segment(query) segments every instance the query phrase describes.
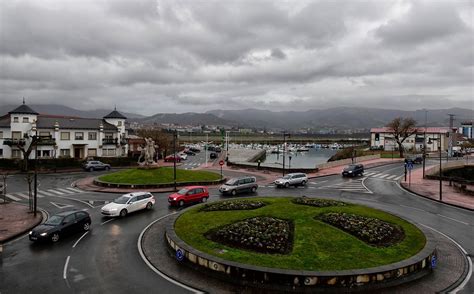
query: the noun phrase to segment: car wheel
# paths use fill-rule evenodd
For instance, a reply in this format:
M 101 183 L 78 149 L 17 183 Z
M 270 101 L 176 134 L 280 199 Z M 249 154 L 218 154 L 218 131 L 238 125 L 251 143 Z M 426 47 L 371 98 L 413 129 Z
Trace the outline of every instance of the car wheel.
M 287 181 L 284 185 L 285 188 L 288 188 L 289 187 L 289 183 Z
M 120 217 L 125 217 L 127 215 L 128 211 L 126 209 L 122 209 L 120 212 Z
M 306 185 L 306 181 L 303 180 L 301 183 L 302 186 L 305 186 Z
M 235 196 L 236 194 L 236 190 L 232 190 L 231 193 L 232 196 Z
M 91 223 L 88 222 L 84 223 L 83 228 L 84 231 L 89 231 L 90 229 L 90 224 Z
M 182 200 L 179 201 L 179 206 L 182 207 L 184 206 L 184 201 Z
M 89 169 L 90 172 L 93 172 L 94 170 L 93 166 L 92 168 L 91 166 Z
M 207 202 L 208 197 L 203 197 L 201 200 L 202 204 L 203 203 Z
M 52 234 L 51 239 L 52 242 L 55 243 L 59 241 L 59 233 L 56 232 Z
M 257 189 L 256 187 L 252 187 L 251 190 L 252 193 L 255 193 Z
M 146 208 L 147 210 L 151 210 L 153 205 L 150 201 L 148 204 L 147 202 Z
M 106 166 L 105 169 L 106 171 L 110 170 L 110 167 Z

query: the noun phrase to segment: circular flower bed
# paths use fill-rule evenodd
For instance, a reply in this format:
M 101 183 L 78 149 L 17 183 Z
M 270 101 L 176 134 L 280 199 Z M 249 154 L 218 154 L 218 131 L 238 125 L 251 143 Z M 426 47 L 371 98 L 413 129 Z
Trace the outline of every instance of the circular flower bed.
M 245 200 L 229 200 L 227 201 L 217 202 L 204 205 L 201 209 L 201 211 L 217 211 L 238 210 L 251 210 L 260 208 L 266 205 L 263 201 Z
M 234 247 L 265 253 L 273 253 L 286 254 L 291 252 L 293 235 L 293 224 L 289 221 L 271 217 L 255 217 L 209 231 L 205 234 L 208 239 Z
M 310 198 L 303 196 L 304 197 L 299 197 L 292 200 L 293 203 L 298 204 L 319 207 L 341 206 L 345 206 L 349 204 L 340 201 L 324 199 Z
M 343 213 L 328 213 L 318 216 L 322 221 L 343 230 L 369 244 L 383 247 L 387 247 L 402 241 L 404 237 L 403 229 L 397 226 L 375 218 L 371 218 L 353 214 Z

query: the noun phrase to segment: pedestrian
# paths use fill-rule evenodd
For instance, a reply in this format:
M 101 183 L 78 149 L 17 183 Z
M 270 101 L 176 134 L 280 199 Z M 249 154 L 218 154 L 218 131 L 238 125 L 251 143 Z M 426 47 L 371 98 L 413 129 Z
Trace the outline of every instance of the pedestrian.
M 260 170 L 260 168 L 261 160 L 258 160 L 258 170 Z

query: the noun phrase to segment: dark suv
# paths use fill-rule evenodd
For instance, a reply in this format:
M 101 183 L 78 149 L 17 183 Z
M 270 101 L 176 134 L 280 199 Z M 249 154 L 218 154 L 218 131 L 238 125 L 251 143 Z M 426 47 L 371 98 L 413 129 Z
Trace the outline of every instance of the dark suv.
M 108 170 L 111 168 L 110 164 L 106 164 L 99 161 L 87 161 L 83 166 L 85 170 L 89 171 L 102 170 Z
M 349 176 L 354 177 L 360 175 L 362 176 L 364 172 L 364 166 L 361 164 L 352 164 L 347 167 L 343 169 L 342 174 L 343 177 Z
M 256 182 L 256 178 L 252 176 L 247 176 L 249 177 L 233 178 L 229 180 L 223 185 L 219 188 L 219 191 L 223 194 L 227 194 L 236 195 L 236 194 L 241 192 L 248 191 L 253 193 L 257 191 L 258 185 Z

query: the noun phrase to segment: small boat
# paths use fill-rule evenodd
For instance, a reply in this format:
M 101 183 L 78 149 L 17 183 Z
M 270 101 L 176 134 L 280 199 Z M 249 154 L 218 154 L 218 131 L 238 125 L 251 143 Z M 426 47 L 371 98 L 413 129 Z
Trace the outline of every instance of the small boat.
M 298 152 L 308 152 L 309 150 L 309 148 L 304 147 L 300 147 L 295 150 Z

